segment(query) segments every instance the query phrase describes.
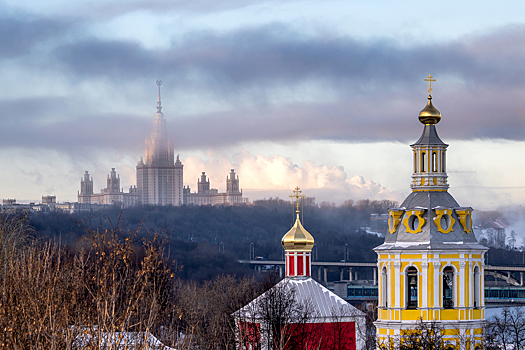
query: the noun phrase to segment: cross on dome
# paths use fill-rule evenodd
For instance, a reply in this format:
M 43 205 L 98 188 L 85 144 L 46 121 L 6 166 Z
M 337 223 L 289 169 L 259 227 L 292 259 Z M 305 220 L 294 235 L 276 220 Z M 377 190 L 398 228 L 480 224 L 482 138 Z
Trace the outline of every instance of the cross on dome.
M 431 78 L 433 77 L 429 74 L 429 75 L 426 80 L 425 78 L 424 81 L 428 81 L 429 83 L 429 88 L 428 92 L 429 94 L 429 98 L 431 98 L 431 90 L 432 92 L 431 83 L 432 81 L 436 81 L 436 80 Z
M 296 213 L 299 213 L 299 208 L 301 204 L 300 203 L 299 199 L 303 199 L 307 197 L 303 194 L 301 195 L 302 192 L 298 186 L 293 190 L 293 194 L 289 195 L 290 198 L 295 198 L 296 204 L 295 202 L 296 209 Z

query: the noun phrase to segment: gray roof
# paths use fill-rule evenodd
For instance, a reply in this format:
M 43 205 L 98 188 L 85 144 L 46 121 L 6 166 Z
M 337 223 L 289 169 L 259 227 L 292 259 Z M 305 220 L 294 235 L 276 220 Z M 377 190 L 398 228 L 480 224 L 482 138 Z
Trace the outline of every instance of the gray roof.
M 311 309 L 310 311 L 313 318 L 330 318 L 336 316 L 359 317 L 364 317 L 364 313 L 353 306 L 320 284 L 310 277 L 296 277 L 292 278 L 285 278 L 275 285 L 272 289 L 284 288 L 283 291 L 294 291 L 295 300 L 299 303 L 305 305 L 306 302 Z M 260 301 L 269 291 L 263 294 L 236 312 L 234 315 L 241 316 L 248 318 L 254 317 L 253 313 L 257 311 L 257 305 Z
M 436 215 L 434 210 L 447 208 L 452 209 L 460 209 L 462 208 L 448 192 L 418 191 L 410 194 L 402 204 L 400 209 L 406 210 L 399 220 L 401 220 L 393 234 L 387 233 L 385 237 L 385 243 L 374 250 L 382 250 L 403 248 L 404 249 L 442 249 L 451 250 L 474 249 L 485 249 L 485 247 L 478 244 L 473 229 L 468 234 L 464 229 L 460 222 L 459 218 L 453 210 L 450 216 L 455 219 L 452 231 L 448 233 L 438 232 L 438 228 L 433 219 Z M 424 210 L 422 217 L 426 220 L 421 232 L 415 234 L 407 232 L 405 226 L 402 221 L 409 215 L 408 212 L 414 209 Z
M 419 140 L 411 146 L 418 145 L 444 145 L 448 146 L 439 138 L 436 128 L 434 124 L 430 124 L 432 125 L 425 125 L 424 128 L 423 132 Z

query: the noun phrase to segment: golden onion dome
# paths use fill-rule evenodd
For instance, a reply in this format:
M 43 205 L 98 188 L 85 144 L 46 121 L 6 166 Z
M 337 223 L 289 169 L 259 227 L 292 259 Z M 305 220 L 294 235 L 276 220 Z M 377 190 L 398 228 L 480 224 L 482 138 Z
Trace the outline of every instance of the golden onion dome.
M 420 111 L 419 116 L 419 120 L 421 123 L 426 125 L 431 124 L 436 124 L 440 122 L 441 116 L 440 112 L 433 106 L 432 101 L 431 103 L 432 98 L 433 97 L 429 96 L 427 105 L 424 109 Z
M 281 243 L 286 251 L 303 251 L 310 252 L 314 245 L 314 238 L 309 232 L 305 230 L 301 223 L 299 216 L 299 211 L 296 211 L 297 217 L 295 223 L 291 229 L 283 236 Z

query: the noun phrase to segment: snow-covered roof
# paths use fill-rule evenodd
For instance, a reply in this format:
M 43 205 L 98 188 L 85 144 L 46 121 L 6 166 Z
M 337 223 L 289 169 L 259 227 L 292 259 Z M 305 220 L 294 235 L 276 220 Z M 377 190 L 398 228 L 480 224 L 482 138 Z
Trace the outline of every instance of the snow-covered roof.
M 310 313 L 314 319 L 338 317 L 348 317 L 352 318 L 365 316 L 365 314 L 320 284 L 310 277 L 304 278 L 285 278 L 275 285 L 272 289 L 278 289 L 283 288 L 283 292 L 290 292 L 294 291 L 295 300 L 300 304 L 307 305 L 311 308 Z M 260 296 L 233 314 L 240 317 L 253 318 L 257 318 L 257 305 L 271 290 Z

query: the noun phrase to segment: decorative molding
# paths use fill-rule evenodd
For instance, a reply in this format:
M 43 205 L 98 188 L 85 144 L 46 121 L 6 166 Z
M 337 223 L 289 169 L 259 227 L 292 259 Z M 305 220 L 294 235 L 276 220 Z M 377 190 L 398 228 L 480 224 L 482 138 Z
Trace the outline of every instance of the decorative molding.
M 466 208 L 464 209 L 456 209 L 455 211 L 457 216 L 459 217 L 460 223 L 467 234 L 471 232 L 472 228 L 472 220 L 471 216 L 472 210 L 471 208 Z
M 404 211 L 405 210 L 397 209 L 390 209 L 389 212 L 388 227 L 389 225 L 389 233 L 392 234 L 394 233 L 398 226 L 401 221 L 401 216 L 403 215 Z
M 420 232 L 422 232 L 422 228 L 425 224 L 426 223 L 426 219 L 422 217 L 424 210 L 418 209 L 414 209 L 406 212 L 405 218 L 403 219 L 403 223 L 407 232 L 409 233 L 416 234 Z M 416 219 L 417 217 L 418 221 L 418 226 L 413 228 L 412 230 L 411 223 L 412 221 Z M 415 216 L 416 218 L 412 218 Z
M 435 209 L 436 216 L 433 220 L 437 227 L 439 232 L 446 234 L 450 233 L 453 229 L 454 223 L 455 225 L 455 220 L 452 216 L 453 210 L 451 209 Z M 442 227 L 442 218 L 445 218 L 446 224 L 447 222 L 447 227 Z

